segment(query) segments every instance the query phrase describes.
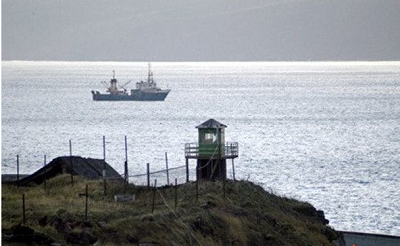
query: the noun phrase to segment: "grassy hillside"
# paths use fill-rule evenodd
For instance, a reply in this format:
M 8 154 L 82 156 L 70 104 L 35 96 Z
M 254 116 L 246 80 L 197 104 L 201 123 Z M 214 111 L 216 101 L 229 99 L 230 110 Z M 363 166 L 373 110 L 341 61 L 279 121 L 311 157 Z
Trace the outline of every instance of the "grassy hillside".
M 18 245 L 18 241 L 25 240 L 38 245 L 49 245 L 53 242 L 75 245 L 87 245 L 96 243 L 96 245 L 137 245 L 143 243 L 152 243 L 156 245 L 309 245 L 334 245 L 330 242 L 338 237 L 337 233 L 327 225 L 322 212 L 316 210 L 309 204 L 271 194 L 251 182 L 237 181 L 226 181 L 226 197 L 223 196 L 222 182 L 199 182 L 199 199 L 196 199 L 196 183 L 188 183 L 178 187 L 178 205 L 175 211 L 175 191 L 173 187 L 161 187 L 154 193 L 142 187 L 128 186 L 127 193 L 136 194 L 136 201 L 132 203 L 114 203 L 113 194 L 123 194 L 124 184 L 109 184 L 107 196 L 103 196 L 103 183 L 99 181 L 87 181 L 76 177 L 74 186 L 70 186 L 70 176 L 58 176 L 46 183 L 49 188 L 46 192 L 43 185 L 34 187 L 17 187 L 9 185 L 2 185 L 2 245 Z M 85 192 L 85 184 L 89 185 L 88 221 L 85 220 L 85 197 L 78 195 Z M 20 226 L 22 218 L 22 193 L 26 196 L 26 226 Z M 152 199 L 155 193 L 155 209 L 152 214 Z

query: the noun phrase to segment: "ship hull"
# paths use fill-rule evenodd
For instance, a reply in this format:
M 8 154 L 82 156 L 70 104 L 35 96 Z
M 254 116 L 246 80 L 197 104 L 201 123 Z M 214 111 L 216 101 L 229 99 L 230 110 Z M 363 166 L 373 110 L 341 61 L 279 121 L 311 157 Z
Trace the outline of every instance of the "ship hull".
M 93 100 L 96 101 L 164 101 L 168 95 L 170 91 L 168 90 L 164 90 L 166 91 L 150 92 L 140 92 L 134 93 L 130 95 L 126 94 L 127 95 L 118 95 L 106 94 L 102 94 L 97 91 L 96 92 L 92 91 Z

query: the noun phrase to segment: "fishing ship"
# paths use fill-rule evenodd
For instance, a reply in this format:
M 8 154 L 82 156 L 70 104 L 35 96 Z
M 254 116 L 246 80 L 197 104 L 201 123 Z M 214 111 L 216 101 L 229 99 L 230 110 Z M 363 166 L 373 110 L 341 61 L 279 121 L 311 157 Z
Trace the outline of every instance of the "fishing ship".
M 141 81 L 136 83 L 136 88 L 131 90 L 129 95 L 127 88 L 126 90 L 125 86 L 133 81 L 131 80 L 123 85 L 118 85 L 118 81 L 115 77 L 115 71 L 113 71 L 113 77 L 109 83 L 102 81 L 101 83 L 106 86 L 107 90 L 107 94 L 103 94 L 98 91 L 92 91 L 93 100 L 96 101 L 164 101 L 168 95 L 171 89 L 164 89 L 159 88 L 153 78 L 153 74 L 151 70 L 151 65 L 149 62 L 147 81 Z

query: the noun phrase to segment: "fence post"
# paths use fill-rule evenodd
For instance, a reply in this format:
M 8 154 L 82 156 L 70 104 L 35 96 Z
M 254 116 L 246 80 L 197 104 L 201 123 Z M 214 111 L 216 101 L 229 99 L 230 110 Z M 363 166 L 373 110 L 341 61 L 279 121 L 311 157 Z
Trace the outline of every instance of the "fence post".
M 22 218 L 22 223 L 24 226 L 26 222 L 25 209 L 25 194 L 22 194 L 22 207 L 23 211 Z
M 105 136 L 103 136 L 103 160 L 106 160 L 106 149 Z
M 106 161 L 105 163 L 106 159 L 106 149 L 105 136 L 103 136 L 103 174 L 102 172 L 103 180 L 103 192 L 105 197 L 107 193 L 106 188 Z
M 176 212 L 177 204 L 177 178 L 175 178 L 175 184 L 174 188 L 175 190 L 175 210 Z
M 199 178 L 199 169 L 200 168 L 196 167 L 196 177 L 197 175 L 196 184 L 196 201 L 198 201 L 199 193 L 199 188 L 198 186 L 199 180 L 198 176 Z
M 106 177 L 103 173 L 103 193 L 105 197 L 107 194 L 107 186 L 106 181 Z
M 85 219 L 87 222 L 88 218 L 88 184 L 86 184 L 85 200 Z
M 153 192 L 152 207 L 152 213 L 154 212 L 155 202 L 155 194 L 157 187 L 157 179 L 155 179 L 154 184 Z
M 150 165 L 151 164 L 147 163 L 147 183 L 148 191 L 150 188 Z
M 232 166 L 233 176 L 233 180 L 236 181 L 235 176 L 235 169 L 234 164 L 234 160 L 232 157 Z
M 19 155 L 17 155 L 17 185 L 19 188 Z
M 223 197 L 226 198 L 226 179 L 223 179 Z
M 187 157 L 186 160 L 186 182 L 189 182 L 189 161 Z
M 128 173 L 128 160 L 127 145 L 127 136 L 125 136 L 125 168 L 124 166 L 125 172 L 125 182 L 127 183 L 129 182 Z
M 127 161 L 125 161 L 124 164 L 125 173 L 124 178 L 125 179 L 124 186 L 125 191 L 123 192 L 126 192 L 128 183 L 128 179 L 127 168 Z
M 103 164 L 103 174 L 102 172 L 103 180 L 103 193 L 105 197 L 107 195 L 107 191 L 106 176 L 106 163 L 104 159 Z
M 44 155 L 44 188 L 46 193 L 47 187 L 47 174 L 46 159 L 46 155 Z
M 165 152 L 165 156 L 166 166 L 167 182 L 167 185 L 169 185 L 169 172 L 168 163 L 168 159 L 167 152 Z
M 70 156 L 70 161 L 71 171 L 70 169 L 71 173 L 71 184 L 73 187 L 74 182 L 73 177 L 73 167 L 72 152 L 72 144 L 71 140 L 69 140 L 69 144 Z

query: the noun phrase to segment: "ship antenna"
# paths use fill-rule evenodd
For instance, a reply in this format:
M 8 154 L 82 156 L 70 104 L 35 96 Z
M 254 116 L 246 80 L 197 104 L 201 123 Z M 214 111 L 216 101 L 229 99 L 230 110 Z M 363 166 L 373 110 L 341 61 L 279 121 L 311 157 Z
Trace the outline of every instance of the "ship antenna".
M 115 70 L 113 70 L 113 79 L 115 79 Z
M 149 61 L 148 66 L 148 82 L 150 82 L 151 78 L 151 64 Z

